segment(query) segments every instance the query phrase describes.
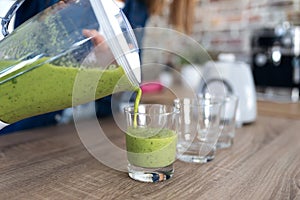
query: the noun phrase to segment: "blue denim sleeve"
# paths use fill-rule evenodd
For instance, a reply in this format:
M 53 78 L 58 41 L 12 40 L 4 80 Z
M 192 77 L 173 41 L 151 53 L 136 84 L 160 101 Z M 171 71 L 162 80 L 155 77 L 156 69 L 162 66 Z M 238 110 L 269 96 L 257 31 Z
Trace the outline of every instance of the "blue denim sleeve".
M 133 29 L 138 28 L 145 27 L 146 22 L 149 16 L 149 15 L 146 4 L 141 0 L 126 0 L 125 3 L 125 7 L 124 5 L 123 11 L 131 25 Z

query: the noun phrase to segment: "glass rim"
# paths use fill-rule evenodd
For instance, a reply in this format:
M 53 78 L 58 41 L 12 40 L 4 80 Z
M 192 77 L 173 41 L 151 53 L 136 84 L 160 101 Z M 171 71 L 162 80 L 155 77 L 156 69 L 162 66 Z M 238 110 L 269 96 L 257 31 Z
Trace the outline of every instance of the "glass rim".
M 220 101 L 218 98 L 218 100 L 210 98 L 202 98 L 204 99 L 197 97 L 191 98 L 185 97 L 187 98 L 177 98 L 173 101 L 175 105 L 175 106 L 179 104 L 184 105 L 194 106 L 207 107 L 212 107 L 219 106 L 221 107 L 224 103 L 224 101 L 220 99 Z M 211 100 L 214 100 L 210 102 L 207 102 Z M 189 101 L 184 101 L 186 100 L 191 100 Z
M 236 95 L 232 93 L 224 95 L 218 95 L 212 94 L 206 93 L 208 94 L 199 94 L 198 93 L 197 98 L 214 99 L 218 100 L 225 101 L 232 99 L 236 100 L 235 101 L 239 100 L 239 97 Z
M 125 114 L 135 115 L 152 116 L 158 116 L 158 115 L 162 116 L 166 116 L 176 114 L 180 113 L 179 112 L 179 111 L 175 106 L 166 104 L 139 104 L 138 108 L 143 107 L 153 107 L 168 108 L 164 111 L 166 112 L 147 113 L 148 112 L 134 112 L 134 105 L 125 106 L 124 109 Z

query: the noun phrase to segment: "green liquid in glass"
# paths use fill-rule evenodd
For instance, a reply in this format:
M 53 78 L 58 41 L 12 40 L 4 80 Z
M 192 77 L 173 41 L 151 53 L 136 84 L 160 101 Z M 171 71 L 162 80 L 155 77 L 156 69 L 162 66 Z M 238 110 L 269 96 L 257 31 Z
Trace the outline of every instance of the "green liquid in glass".
M 127 129 L 126 138 L 127 156 L 130 163 L 136 166 L 151 168 L 165 167 L 171 164 L 175 161 L 177 136 L 175 132 L 171 130 L 167 129 L 142 128 L 132 128 Z

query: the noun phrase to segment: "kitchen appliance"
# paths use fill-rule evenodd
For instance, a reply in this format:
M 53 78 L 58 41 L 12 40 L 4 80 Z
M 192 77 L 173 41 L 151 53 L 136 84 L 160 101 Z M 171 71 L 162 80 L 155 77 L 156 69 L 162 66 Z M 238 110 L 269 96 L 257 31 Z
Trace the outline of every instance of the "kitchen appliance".
M 257 113 L 256 94 L 252 73 L 249 65 L 243 62 L 236 61 L 234 54 L 219 54 L 219 60 L 215 62 L 211 61 L 207 62 L 204 66 L 203 73 L 203 77 L 200 85 L 200 89 L 199 93 L 204 94 L 208 93 L 217 96 L 224 96 L 228 94 L 234 94 L 239 98 L 239 102 L 236 115 L 236 123 L 238 127 L 244 124 L 250 123 L 255 121 Z
M 300 26 L 290 24 L 289 22 L 285 22 L 274 27 L 262 28 L 253 31 L 251 39 L 251 62 L 253 75 L 256 87 L 265 88 L 269 87 L 274 88 L 280 88 L 293 89 L 297 91 L 297 95 L 299 100 L 300 78 Z
M 52 60 L 64 56 L 71 51 L 75 50 L 85 56 L 88 49 L 86 44 L 90 43 L 91 38 L 85 38 L 81 31 L 84 29 L 96 29 L 105 39 L 114 57 L 127 73 L 134 83 L 141 83 L 140 61 L 137 42 L 132 29 L 127 19 L 122 11 L 113 0 L 80 0 L 74 1 L 70 0 L 66 1 L 60 2 L 40 13 L 23 24 L 13 33 L 11 37 L 6 38 L 0 44 L 0 59 L 4 58 L 23 59 L 20 61 L 26 61 L 26 58 L 32 58 L 37 56 L 42 57 L 50 56 Z M 2 33 L 5 37 L 9 34 L 8 27 L 11 20 L 17 10 L 25 0 L 17 0 L 9 10 L 5 17 L 1 19 Z M 75 60 L 82 60 L 82 58 L 76 58 Z M 13 48 L 14 52 L 10 53 Z M 77 57 L 81 57 L 78 53 Z
M 8 88 L 8 82 L 16 83 L 22 77 L 28 77 L 28 73 L 35 74 L 38 68 L 46 69 L 43 66 L 50 64 L 61 68 L 62 72 L 65 68 L 72 69 L 88 69 L 94 67 L 105 70 L 114 60 L 122 67 L 131 85 L 138 87 L 141 81 L 140 61 L 137 42 L 132 29 L 121 9 L 117 6 L 113 0 L 76 0 L 62 1 L 52 6 L 28 20 L 11 33 L 8 33 L 8 26 L 13 16 L 17 10 L 25 0 L 17 0 L 12 6 L 1 22 L 2 28 L 2 32 L 5 37 L 0 43 L 0 91 Z M 18 98 L 19 105 L 25 101 L 19 100 L 23 94 L 25 90 L 21 89 L 13 89 L 14 92 L 8 92 L 0 98 L 0 105 L 8 110 L 7 113 L 16 112 L 16 120 L 48 112 L 57 110 L 73 106 L 70 100 L 65 101 L 65 105 L 57 104 L 48 110 L 44 110 L 37 105 L 41 96 L 33 92 L 28 95 L 27 99 L 34 99 L 31 101 L 27 101 L 29 105 L 20 106 L 16 104 Z M 63 77 L 62 73 L 57 73 L 52 84 L 45 84 L 42 79 L 34 78 L 31 85 L 38 85 L 38 90 L 45 86 L 45 92 L 56 92 L 61 86 L 53 83 L 58 82 L 62 82 Z M 99 35 L 105 38 L 105 50 L 99 45 L 93 44 L 93 38 L 85 36 L 83 32 L 86 29 L 98 31 Z M 33 107 L 36 109 L 29 109 L 21 116 L 18 111 L 17 106 L 24 108 L 25 107 Z M 0 129 L 9 124 L 0 121 Z M 7 116 L 4 111 L 0 109 L 0 116 L 4 117 Z M 49 74 L 42 73 L 38 76 L 48 78 Z M 27 89 L 31 87 L 29 83 L 22 86 Z M 124 87 L 119 87 L 120 90 L 124 90 L 129 89 Z M 108 87 L 108 84 L 103 84 L 103 87 Z M 54 104 L 59 101 L 53 99 Z M 86 62 L 88 55 L 90 59 Z M 63 94 L 69 93 L 66 90 Z M 57 95 L 58 100 L 61 95 Z M 14 123 L 14 118 L 10 120 Z M 71 84 L 74 78 L 73 75 Z

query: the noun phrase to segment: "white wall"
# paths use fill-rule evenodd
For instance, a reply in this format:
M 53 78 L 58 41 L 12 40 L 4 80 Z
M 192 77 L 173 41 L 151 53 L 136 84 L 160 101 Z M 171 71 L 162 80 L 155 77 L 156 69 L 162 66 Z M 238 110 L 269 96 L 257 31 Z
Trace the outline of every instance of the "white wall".
M 4 17 L 6 13 L 14 2 L 13 0 L 0 0 L 0 17 Z M 13 30 L 14 18 L 13 18 L 9 26 L 9 31 L 11 32 Z M 0 35 L 0 40 L 3 39 L 3 36 L 1 32 Z M 1 27 L 0 27 L 1 29 L 3 28 Z

